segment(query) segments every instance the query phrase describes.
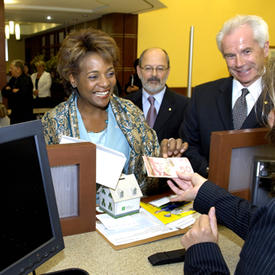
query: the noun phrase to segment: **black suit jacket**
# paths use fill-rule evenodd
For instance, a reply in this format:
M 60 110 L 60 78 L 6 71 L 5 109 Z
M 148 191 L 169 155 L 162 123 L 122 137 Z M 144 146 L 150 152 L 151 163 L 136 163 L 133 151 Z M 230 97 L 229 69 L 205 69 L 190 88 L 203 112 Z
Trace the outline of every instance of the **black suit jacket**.
M 174 92 L 167 87 L 166 86 L 166 90 L 153 128 L 156 132 L 158 137 L 159 142 L 165 138 L 179 138 L 179 132 L 180 126 L 183 121 L 186 109 L 189 102 L 189 98 Z M 136 92 L 134 92 L 126 96 L 125 98 L 129 99 L 143 111 L 142 100 L 142 88 Z
M 28 121 L 34 119 L 33 112 L 33 85 L 30 77 L 22 73 L 18 78 L 12 77 L 6 85 L 2 89 L 2 96 L 8 98 L 8 105 L 12 112 L 10 116 L 11 124 L 13 124 Z M 12 92 L 12 89 L 20 89 L 17 93 Z M 9 86 L 11 89 L 7 89 Z
M 207 214 L 211 206 L 215 206 L 217 220 L 219 224 L 223 224 L 234 232 L 245 241 L 240 254 L 240 259 L 237 265 L 235 273 L 240 275 L 247 274 L 262 274 L 269 275 L 274 274 L 275 266 L 275 198 L 271 199 L 269 203 L 262 207 L 257 207 L 244 200 L 232 195 L 228 192 L 214 184 L 210 182 L 206 182 L 201 186 L 194 202 L 194 209 L 202 214 Z M 188 275 L 205 274 L 230 274 L 217 243 L 207 242 L 192 245 L 186 252 L 184 267 L 184 274 Z
M 195 87 L 187 110 L 185 114 L 185 118 L 180 130 L 180 135 L 183 140 L 189 142 L 189 147 L 185 154 L 189 159 L 193 167 L 194 171 L 199 173 L 207 178 L 206 167 L 208 167 L 210 144 L 210 139 L 212 131 L 220 131 L 233 130 L 232 105 L 232 88 L 233 78 L 229 77 L 206 83 Z M 257 108 L 253 108 L 242 125 L 241 129 L 254 128 L 262 127 L 260 120 L 262 107 L 261 104 L 262 99 L 260 96 L 257 103 Z

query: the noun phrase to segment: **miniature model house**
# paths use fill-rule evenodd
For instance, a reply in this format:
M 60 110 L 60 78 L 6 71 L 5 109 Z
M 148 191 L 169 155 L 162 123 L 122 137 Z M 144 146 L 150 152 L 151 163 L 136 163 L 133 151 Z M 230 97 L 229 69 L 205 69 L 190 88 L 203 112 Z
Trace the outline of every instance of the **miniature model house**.
M 123 173 L 117 185 L 115 190 L 104 186 L 101 186 L 99 190 L 98 189 L 99 195 L 99 204 L 100 208 L 112 216 L 116 218 L 126 215 L 135 213 L 139 212 L 140 204 L 140 198 L 142 197 L 142 193 L 139 186 L 134 174 L 128 175 L 123 175 Z

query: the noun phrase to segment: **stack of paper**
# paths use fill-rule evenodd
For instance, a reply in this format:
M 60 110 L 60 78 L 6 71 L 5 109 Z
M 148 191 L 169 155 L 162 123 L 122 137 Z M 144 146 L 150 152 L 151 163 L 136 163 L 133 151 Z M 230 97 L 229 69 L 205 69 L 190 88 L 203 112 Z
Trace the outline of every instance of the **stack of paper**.
M 136 214 L 123 217 L 117 219 L 113 218 L 107 214 L 101 214 L 97 215 L 97 219 L 99 220 L 96 224 L 96 228 L 101 234 L 107 238 L 109 242 L 116 246 L 127 244 L 172 232 L 178 231 L 179 229 L 183 229 L 193 224 L 195 221 L 197 213 L 193 210 L 191 210 L 193 204 L 191 203 L 185 206 L 186 212 L 180 214 L 181 216 L 176 218 L 168 219 L 169 222 L 165 222 L 152 212 L 153 212 L 154 207 L 159 210 L 160 208 L 147 204 L 141 202 L 140 212 Z M 163 201 L 165 201 L 166 197 Z
M 96 229 L 111 242 L 115 246 L 126 244 L 160 235 L 178 230 L 177 228 L 170 228 L 166 226 L 153 216 L 145 210 L 141 208 L 139 213 L 123 217 L 117 219 L 113 218 L 107 214 L 102 214 L 95 216 L 101 221 L 96 223 Z

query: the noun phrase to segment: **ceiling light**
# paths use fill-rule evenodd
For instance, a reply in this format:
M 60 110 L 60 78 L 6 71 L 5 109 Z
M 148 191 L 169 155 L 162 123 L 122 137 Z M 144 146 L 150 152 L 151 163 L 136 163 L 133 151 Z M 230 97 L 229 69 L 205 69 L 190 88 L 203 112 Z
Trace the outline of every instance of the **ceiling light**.
M 15 36 L 16 40 L 20 40 L 20 26 L 17 22 L 17 24 L 15 24 Z
M 9 26 L 7 25 L 5 25 L 5 38 L 8 39 L 10 38 L 10 33 Z
M 10 34 L 14 34 L 14 21 L 9 21 L 9 30 Z

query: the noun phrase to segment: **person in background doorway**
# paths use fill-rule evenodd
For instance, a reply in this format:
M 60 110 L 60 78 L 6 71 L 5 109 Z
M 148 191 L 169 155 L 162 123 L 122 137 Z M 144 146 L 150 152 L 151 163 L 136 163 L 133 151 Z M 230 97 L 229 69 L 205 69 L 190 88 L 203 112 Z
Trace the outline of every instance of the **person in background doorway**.
M 37 71 L 31 75 L 31 77 L 33 84 L 34 107 L 37 108 L 44 108 L 51 107 L 52 103 L 51 102 L 51 93 L 50 89 L 51 87 L 52 81 L 50 73 L 45 71 L 45 62 L 41 60 L 34 63 Z
M 56 70 L 52 70 L 51 73 L 52 84 L 51 85 L 51 107 L 55 107 L 56 106 L 60 103 L 63 102 L 68 99 L 69 95 L 67 94 L 66 93 L 63 85 L 58 73 L 57 74 Z
M 137 91 L 142 88 L 142 83 L 137 73 L 137 67 L 139 63 L 139 59 L 136 59 L 133 65 L 134 69 L 134 73 L 133 74 L 132 73 L 128 82 L 125 86 L 125 93 L 126 95 L 131 93 Z
M 11 110 L 10 119 L 10 123 L 13 124 L 28 121 L 34 119 L 33 112 L 33 92 L 32 94 L 33 87 L 32 83 L 31 78 L 24 73 L 24 62 L 21 60 L 13 60 L 10 65 L 11 78 L 7 84 L 2 88 L 2 96 L 8 99 L 8 106 Z
M 30 76 L 29 64 L 25 62 L 24 65 L 24 71 L 25 75 Z

